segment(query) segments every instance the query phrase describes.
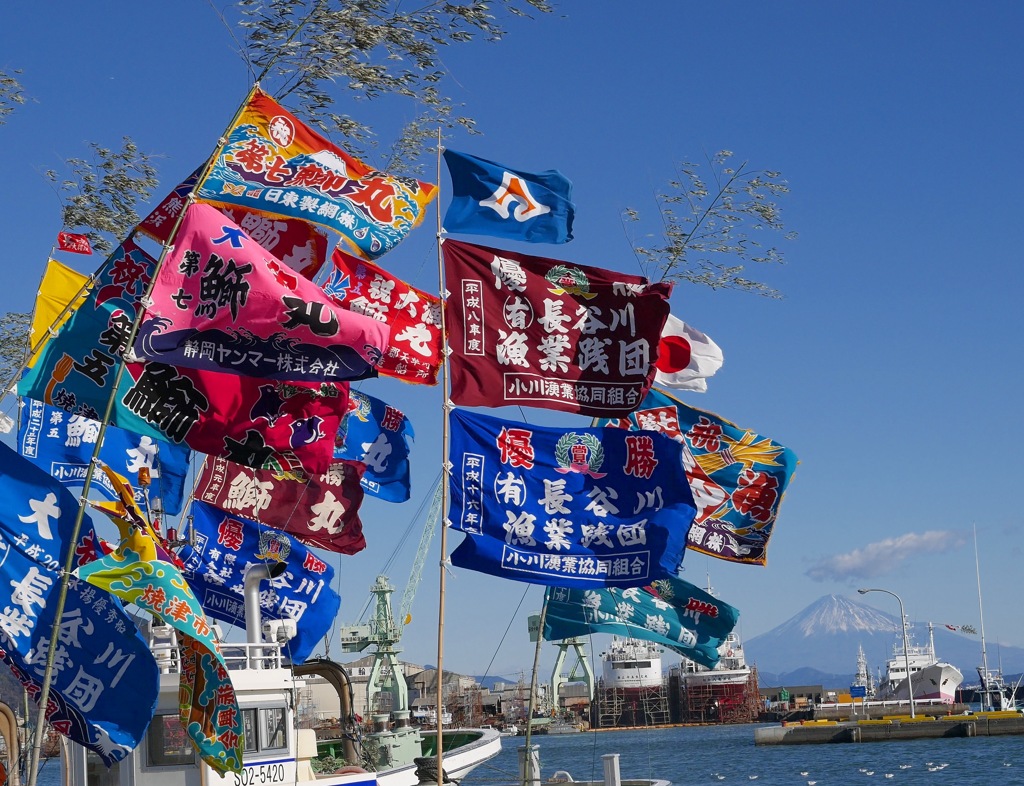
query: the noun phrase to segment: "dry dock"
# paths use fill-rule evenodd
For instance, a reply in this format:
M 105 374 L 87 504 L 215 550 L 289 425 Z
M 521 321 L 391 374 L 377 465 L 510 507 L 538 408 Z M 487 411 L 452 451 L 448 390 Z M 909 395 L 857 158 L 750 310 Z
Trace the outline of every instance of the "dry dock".
M 1024 715 L 1018 712 L 992 712 L 967 715 L 956 715 L 933 717 L 896 716 L 855 722 L 809 721 L 755 729 L 755 745 L 810 744 L 854 742 L 869 742 L 946 737 L 967 737 L 1013 735 L 1024 735 Z

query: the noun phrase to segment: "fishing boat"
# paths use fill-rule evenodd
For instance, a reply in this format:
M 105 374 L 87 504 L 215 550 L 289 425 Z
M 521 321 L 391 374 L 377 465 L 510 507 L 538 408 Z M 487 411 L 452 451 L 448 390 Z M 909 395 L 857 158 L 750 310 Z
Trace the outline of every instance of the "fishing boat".
M 656 687 L 662 684 L 662 674 L 661 647 L 650 641 L 613 636 L 609 649 L 602 653 L 602 687 L 606 689 L 630 689 Z
M 686 658 L 681 662 L 680 675 L 685 697 L 686 715 L 692 721 L 717 723 L 730 722 L 746 722 L 756 717 L 758 694 L 756 674 L 746 661 L 742 643 L 737 633 L 732 630 L 718 648 L 720 656 L 718 664 L 713 668 L 708 668 Z
M 362 736 L 352 710 L 352 685 L 342 664 L 315 658 L 298 667 L 289 665 L 281 640 L 263 640 L 261 625 L 247 624 L 247 641 L 243 644 L 224 643 L 222 650 L 242 714 L 245 739 L 242 772 L 229 774 L 229 786 L 256 784 L 377 784 L 381 786 L 414 786 L 423 778 L 436 779 L 435 760 L 438 734 L 413 727 L 408 709 L 373 716 L 373 730 Z M 180 723 L 178 712 L 180 654 L 169 626 L 146 624 L 143 631 L 160 666 L 160 691 L 156 714 L 141 745 L 108 770 L 94 753 L 71 742 L 63 747 L 67 786 L 118 784 L 122 786 L 197 786 L 222 780 L 209 765 L 199 760 Z M 443 770 L 448 777 L 459 779 L 501 751 L 499 731 L 497 729 L 443 729 Z M 296 712 L 307 677 L 323 677 L 337 689 L 342 719 L 340 725 L 328 730 L 301 727 Z M 246 597 L 247 620 L 259 620 L 259 584 L 253 581 Z M 259 564 L 249 570 L 266 570 Z
M 929 700 L 952 704 L 956 699 L 956 692 L 963 680 L 963 675 L 954 665 L 936 658 L 934 642 L 934 625 L 929 623 L 929 642 L 927 646 L 910 645 L 905 651 L 901 641 L 894 645 L 893 651 L 886 663 L 886 673 L 880 681 L 875 697 L 877 701 L 906 701 L 910 698 L 907 686 L 907 667 L 908 661 L 915 700 Z

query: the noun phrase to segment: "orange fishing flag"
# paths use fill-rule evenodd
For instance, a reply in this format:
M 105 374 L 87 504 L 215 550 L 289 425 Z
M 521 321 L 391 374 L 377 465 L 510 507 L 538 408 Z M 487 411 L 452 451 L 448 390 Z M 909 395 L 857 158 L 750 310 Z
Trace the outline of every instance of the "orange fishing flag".
M 73 311 L 85 298 L 87 294 L 84 290 L 88 277 L 55 260 L 49 259 L 41 281 L 36 301 L 30 335 L 29 346 L 34 347 L 42 340 L 48 331 L 55 332 L 67 321 Z M 44 348 L 45 342 L 33 355 L 28 364 L 30 368 Z M 74 301 L 73 308 L 67 308 Z
M 228 140 L 197 193 L 199 200 L 308 221 L 335 230 L 353 253 L 367 259 L 374 259 L 394 248 L 423 219 L 427 206 L 437 193 L 437 186 L 406 177 L 398 177 L 373 169 L 326 140 L 258 89 L 230 130 Z

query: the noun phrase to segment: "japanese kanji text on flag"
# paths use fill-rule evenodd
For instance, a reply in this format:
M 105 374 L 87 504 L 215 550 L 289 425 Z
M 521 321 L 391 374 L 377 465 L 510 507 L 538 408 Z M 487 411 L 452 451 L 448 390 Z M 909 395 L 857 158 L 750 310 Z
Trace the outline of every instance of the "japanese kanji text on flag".
M 654 377 L 660 335 L 669 310 L 670 282 L 650 283 L 645 278 L 446 239 L 442 246 L 446 283 L 450 294 L 447 302 L 453 402 L 466 406 L 524 405 L 601 416 L 630 413 L 642 401 Z
M 675 574 L 680 566 L 695 508 L 683 474 L 680 445 L 664 435 L 633 433 L 615 429 L 585 428 L 572 430 L 535 426 L 456 409 L 451 415 L 450 525 L 468 535 L 452 554 L 453 564 L 512 580 L 566 587 L 632 587 Z

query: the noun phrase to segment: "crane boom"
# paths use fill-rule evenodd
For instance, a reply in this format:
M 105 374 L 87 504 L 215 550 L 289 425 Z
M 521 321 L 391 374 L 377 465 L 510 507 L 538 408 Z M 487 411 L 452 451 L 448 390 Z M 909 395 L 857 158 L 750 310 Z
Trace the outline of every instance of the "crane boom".
M 396 622 L 400 631 L 410 618 L 412 604 L 421 579 L 426 556 L 438 522 L 441 516 L 443 474 L 435 492 L 420 539 L 413 565 L 410 572 L 409 579 L 403 592 L 398 618 Z

